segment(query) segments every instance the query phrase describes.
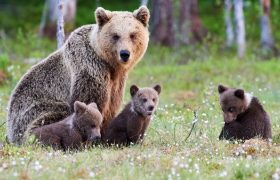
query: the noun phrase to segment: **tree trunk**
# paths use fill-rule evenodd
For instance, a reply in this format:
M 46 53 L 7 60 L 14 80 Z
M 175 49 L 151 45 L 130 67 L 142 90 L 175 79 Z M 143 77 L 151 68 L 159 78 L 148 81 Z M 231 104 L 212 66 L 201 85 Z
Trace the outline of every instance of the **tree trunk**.
M 96 0 L 96 8 L 102 6 L 100 4 L 100 0 Z
M 190 44 L 192 42 L 201 42 L 203 39 L 207 34 L 207 30 L 203 26 L 200 19 L 198 11 L 198 4 L 197 0 L 181 0 L 180 3 L 179 26 L 178 24 L 179 35 L 179 39 L 180 43 L 186 44 Z
M 63 0 L 58 0 L 58 12 L 57 29 L 57 45 L 58 49 L 63 46 L 65 37 L 64 32 L 64 20 L 63 11 L 64 5 Z
M 173 46 L 175 43 L 175 35 L 173 23 L 172 6 L 172 0 L 153 0 L 152 3 L 152 19 L 151 36 L 153 41 L 160 44 L 168 46 Z
M 58 0 L 46 0 L 45 3 L 43 12 L 41 20 L 39 32 L 39 36 L 43 36 L 51 38 L 55 38 L 56 34 L 56 27 L 58 15 L 58 10 L 57 6 Z M 71 32 L 74 26 L 74 22 L 76 14 L 76 6 L 77 0 L 64 0 L 64 5 L 63 12 L 66 32 Z
M 191 33 L 191 16 L 190 12 L 191 6 L 191 1 L 189 0 L 181 0 L 180 5 L 179 23 L 178 25 L 179 37 L 179 43 L 184 44 L 188 44 L 190 43 Z
M 206 37 L 207 33 L 207 29 L 204 27 L 203 26 L 200 19 L 198 9 L 198 1 L 196 0 L 188 0 L 191 1 L 190 13 L 191 15 L 191 25 L 192 37 L 193 41 L 198 42 L 202 42 L 203 38 Z
M 148 4 L 148 0 L 141 0 L 141 5 L 147 6 Z
M 244 56 L 246 46 L 245 41 L 245 27 L 243 11 L 243 0 L 234 0 L 234 7 L 236 26 L 236 33 L 237 43 L 238 55 L 240 58 Z
M 232 21 L 232 0 L 225 0 L 225 7 L 224 14 L 226 15 L 224 15 L 226 27 L 226 46 L 228 47 L 232 47 L 234 42 L 234 35 Z
M 273 50 L 274 46 L 274 39 L 273 41 L 271 26 L 269 14 L 270 14 L 270 0 L 260 0 L 260 3 L 262 11 L 262 16 L 260 17 L 261 33 L 261 44 L 263 49 L 266 50 Z

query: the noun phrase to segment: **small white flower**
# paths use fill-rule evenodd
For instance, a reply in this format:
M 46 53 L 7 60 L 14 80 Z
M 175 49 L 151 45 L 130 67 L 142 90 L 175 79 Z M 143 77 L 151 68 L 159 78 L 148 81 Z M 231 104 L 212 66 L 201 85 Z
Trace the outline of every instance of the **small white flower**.
M 176 174 L 176 172 L 175 168 L 171 168 L 171 174 L 174 175 Z
M 19 173 L 15 172 L 14 171 L 13 176 L 17 177 L 19 175 L 17 174 Z
M 220 177 L 223 177 L 227 176 L 227 172 L 225 171 L 224 171 L 220 173 Z
M 280 178 L 278 173 L 274 173 L 272 176 L 272 179 L 275 180 L 279 180 Z
M 252 156 L 250 155 L 248 155 L 247 158 L 248 160 L 252 160 Z
M 253 175 L 258 178 L 260 175 L 258 172 Z
M 61 172 L 63 172 L 64 174 L 65 171 L 66 170 L 61 167 L 58 167 L 58 171 Z
M 89 174 L 90 177 L 94 177 L 95 175 L 95 173 L 91 171 Z

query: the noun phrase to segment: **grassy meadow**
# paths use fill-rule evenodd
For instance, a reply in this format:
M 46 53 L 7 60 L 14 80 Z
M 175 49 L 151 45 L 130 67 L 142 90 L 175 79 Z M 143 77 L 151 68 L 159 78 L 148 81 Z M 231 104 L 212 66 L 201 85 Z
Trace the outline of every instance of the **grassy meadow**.
M 94 147 L 80 152 L 68 152 L 56 151 L 39 147 L 33 144 L 20 147 L 5 144 L 7 105 L 11 92 L 21 76 L 34 64 L 42 59 L 55 49 L 55 42 L 26 35 L 19 32 L 14 39 L 3 39 L 0 46 L 4 53 L 0 55 L 0 61 L 1 69 L 7 76 L 0 86 L 0 99 L 1 103 L 0 120 L 0 139 L 1 143 L 0 152 L 0 179 L 270 179 L 279 177 L 280 173 L 280 85 L 279 81 L 280 73 L 280 66 L 279 59 L 262 60 L 262 54 L 255 51 L 253 45 L 245 59 L 237 59 L 232 51 L 227 52 L 217 47 L 208 45 L 204 46 L 181 47 L 172 49 L 155 45 L 151 43 L 147 52 L 142 61 L 130 73 L 126 87 L 124 104 L 130 99 L 128 91 L 131 84 L 136 84 L 140 86 L 151 86 L 157 83 L 162 84 L 162 92 L 159 107 L 148 129 L 145 140 L 142 144 L 129 147 L 117 148 Z M 219 106 L 217 88 L 218 83 L 236 87 L 242 87 L 259 98 L 270 115 L 272 122 L 273 140 L 270 144 L 257 140 L 253 140 L 245 145 L 224 141 L 219 141 L 218 137 L 223 124 L 221 110 Z M 188 138 L 193 120 L 197 120 L 192 133 Z M 198 114 L 194 118 L 194 112 Z

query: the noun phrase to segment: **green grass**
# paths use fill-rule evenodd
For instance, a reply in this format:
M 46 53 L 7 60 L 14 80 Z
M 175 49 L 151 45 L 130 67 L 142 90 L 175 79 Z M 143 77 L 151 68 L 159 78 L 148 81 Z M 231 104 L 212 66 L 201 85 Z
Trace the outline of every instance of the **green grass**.
M 143 59 L 130 74 L 127 83 L 125 93 L 125 103 L 130 99 L 128 89 L 131 84 L 136 84 L 140 86 L 150 86 L 158 83 L 162 85 L 162 93 L 160 97 L 160 104 L 156 114 L 148 130 L 144 143 L 139 145 L 120 149 L 112 148 L 96 147 L 80 152 L 65 153 L 42 148 L 32 145 L 18 147 L 7 145 L 0 149 L 0 179 L 86 179 L 90 178 L 103 179 L 208 179 L 271 179 L 273 175 L 280 174 L 280 92 L 280 66 L 279 59 L 272 59 L 268 61 L 262 61 L 254 51 L 252 47 L 244 59 L 237 59 L 233 52 L 225 52 L 216 46 L 206 48 L 201 46 L 185 47 L 179 47 L 175 49 L 160 47 L 150 44 L 149 50 Z M 273 143 L 269 146 L 264 145 L 252 146 L 247 153 L 236 156 L 237 149 L 243 145 L 221 141 L 217 139 L 223 123 L 221 111 L 219 106 L 217 88 L 220 83 L 231 86 L 244 88 L 259 98 L 270 115 L 272 121 Z M 5 122 L 7 113 L 6 109 L 10 94 L 19 79 L 33 63 L 46 56 L 55 48 L 55 44 L 46 40 L 38 40 L 32 37 L 26 38 L 20 34 L 14 39 L 7 39 L 0 44 L 0 48 L 5 54 L 0 56 L 3 61 L 2 65 L 9 77 L 0 88 L 0 124 Z M 192 111 L 197 111 L 198 121 L 190 137 L 185 141 L 194 119 Z M 5 137 L 6 125 L 4 124 L 0 129 L 0 141 L 4 141 Z M 6 59 L 11 60 L 6 64 Z M 12 46 L 15 41 L 19 42 Z

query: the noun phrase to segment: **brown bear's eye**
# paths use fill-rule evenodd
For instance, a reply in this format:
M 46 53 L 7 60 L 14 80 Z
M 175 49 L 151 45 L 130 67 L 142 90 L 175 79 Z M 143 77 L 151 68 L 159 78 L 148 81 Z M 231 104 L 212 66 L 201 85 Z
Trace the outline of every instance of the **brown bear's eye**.
M 130 34 L 130 37 L 133 41 L 136 37 L 136 35 L 134 34 Z
M 156 99 L 154 98 L 152 100 L 154 103 Z
M 228 110 L 228 112 L 232 113 L 232 111 L 233 113 L 235 108 L 234 107 L 230 107 Z
M 119 36 L 115 34 L 116 35 L 112 35 L 114 36 L 112 37 L 114 41 L 115 41 L 119 40 L 120 36 Z
M 96 127 L 95 124 L 90 126 L 92 127 L 90 128 L 95 128 Z
M 142 100 L 143 102 L 147 102 L 147 98 L 143 98 Z

